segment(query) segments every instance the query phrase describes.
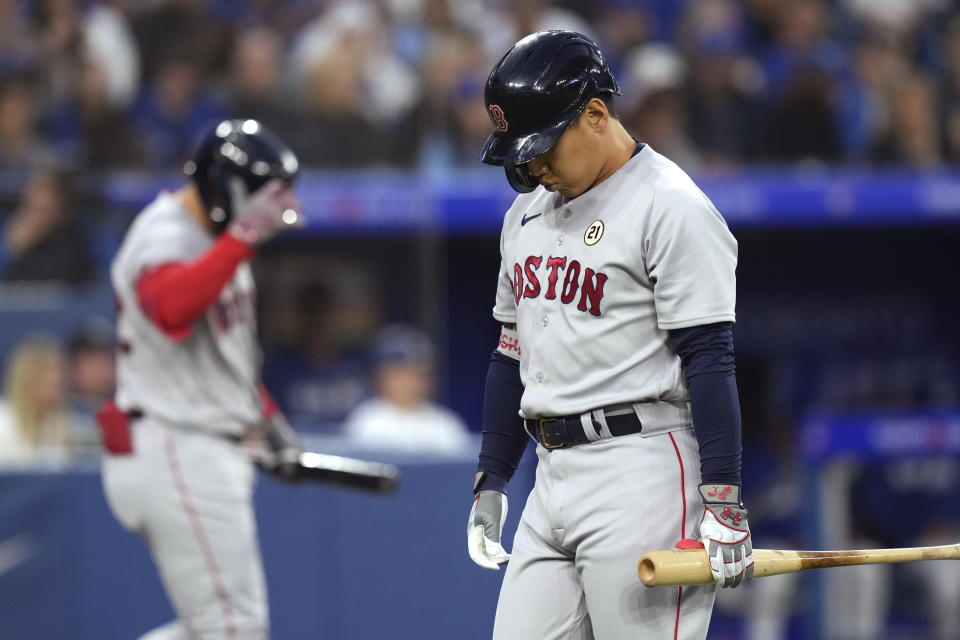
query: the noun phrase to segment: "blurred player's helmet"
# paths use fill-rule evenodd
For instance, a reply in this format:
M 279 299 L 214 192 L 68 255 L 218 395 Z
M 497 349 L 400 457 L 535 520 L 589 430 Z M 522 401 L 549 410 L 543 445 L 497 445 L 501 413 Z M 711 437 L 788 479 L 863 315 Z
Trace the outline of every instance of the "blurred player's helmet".
M 521 193 L 532 191 L 539 183 L 526 169 L 526 163 L 548 151 L 583 110 L 591 99 L 601 93 L 621 94 L 620 88 L 596 43 L 580 33 L 566 31 L 540 31 L 518 41 L 494 67 L 485 85 L 484 100 L 495 129 L 484 145 L 481 160 L 485 163 L 504 167 L 512 187 Z
M 250 119 L 242 120 L 224 120 L 206 134 L 197 148 L 193 158 L 184 165 L 184 172 L 193 179 L 206 209 L 206 213 L 218 231 L 222 231 L 230 221 L 233 215 L 229 182 L 234 177 L 242 180 L 248 193 L 255 191 L 267 182 L 275 178 L 293 182 L 299 170 L 299 163 L 293 151 L 278 137 L 256 120 Z

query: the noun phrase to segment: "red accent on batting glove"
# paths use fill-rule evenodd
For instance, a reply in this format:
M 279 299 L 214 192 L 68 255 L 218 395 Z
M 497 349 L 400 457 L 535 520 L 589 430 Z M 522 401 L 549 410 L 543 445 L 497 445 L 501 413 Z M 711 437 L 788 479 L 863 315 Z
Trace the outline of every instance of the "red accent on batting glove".
M 699 541 L 694 539 L 687 539 L 685 538 L 676 543 L 675 548 L 683 550 L 696 549 L 705 549 L 704 545 Z

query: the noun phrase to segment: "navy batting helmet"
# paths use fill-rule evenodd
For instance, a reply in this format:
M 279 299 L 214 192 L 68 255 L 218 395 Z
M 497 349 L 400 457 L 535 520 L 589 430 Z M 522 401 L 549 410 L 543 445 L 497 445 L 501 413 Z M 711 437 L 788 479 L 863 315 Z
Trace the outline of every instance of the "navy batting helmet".
M 184 172 L 193 179 L 205 207 L 207 215 L 218 230 L 224 229 L 233 216 L 229 181 L 235 177 L 242 180 L 248 193 L 255 191 L 272 179 L 294 180 L 299 170 L 299 163 L 293 151 L 278 137 L 256 120 L 244 119 L 222 121 L 204 137 L 191 160 L 184 165 Z
M 601 93 L 621 94 L 620 88 L 596 43 L 580 33 L 565 31 L 540 31 L 518 41 L 494 67 L 487 81 L 484 94 L 485 104 L 495 129 L 484 145 L 481 158 L 484 163 L 504 166 L 510 184 L 516 191 L 529 192 L 539 183 L 526 169 L 526 163 L 548 151 L 582 112 L 591 99 Z

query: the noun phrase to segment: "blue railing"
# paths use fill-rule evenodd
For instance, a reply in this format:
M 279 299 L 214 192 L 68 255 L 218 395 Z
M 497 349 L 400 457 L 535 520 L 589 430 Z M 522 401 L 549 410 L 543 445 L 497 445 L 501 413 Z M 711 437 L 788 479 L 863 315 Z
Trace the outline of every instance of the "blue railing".
M 949 224 L 960 224 L 960 169 L 925 172 L 898 170 L 881 171 L 816 169 L 794 170 L 769 168 L 697 175 L 693 176 L 733 227 L 810 227 Z M 297 188 L 306 205 L 309 224 L 307 232 L 388 232 L 433 229 L 454 233 L 497 232 L 504 212 L 515 197 L 499 170 L 492 168 L 436 174 L 381 171 L 346 173 L 307 173 Z M 156 178 L 139 174 L 114 174 L 104 182 L 104 194 L 108 203 L 136 209 L 146 203 L 158 189 L 174 187 L 182 181 L 176 174 Z

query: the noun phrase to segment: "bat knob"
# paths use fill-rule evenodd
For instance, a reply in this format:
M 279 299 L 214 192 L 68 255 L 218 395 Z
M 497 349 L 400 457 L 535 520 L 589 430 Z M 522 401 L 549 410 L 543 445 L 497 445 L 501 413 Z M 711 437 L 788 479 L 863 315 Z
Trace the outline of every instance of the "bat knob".
M 386 493 L 391 493 L 396 491 L 399 487 L 400 475 L 398 468 L 393 465 L 384 465 L 382 470 L 377 489 L 381 492 Z
M 655 584 L 654 579 L 656 571 L 655 563 L 650 559 L 644 556 L 638 564 L 638 575 L 640 579 L 645 585 L 649 587 Z

